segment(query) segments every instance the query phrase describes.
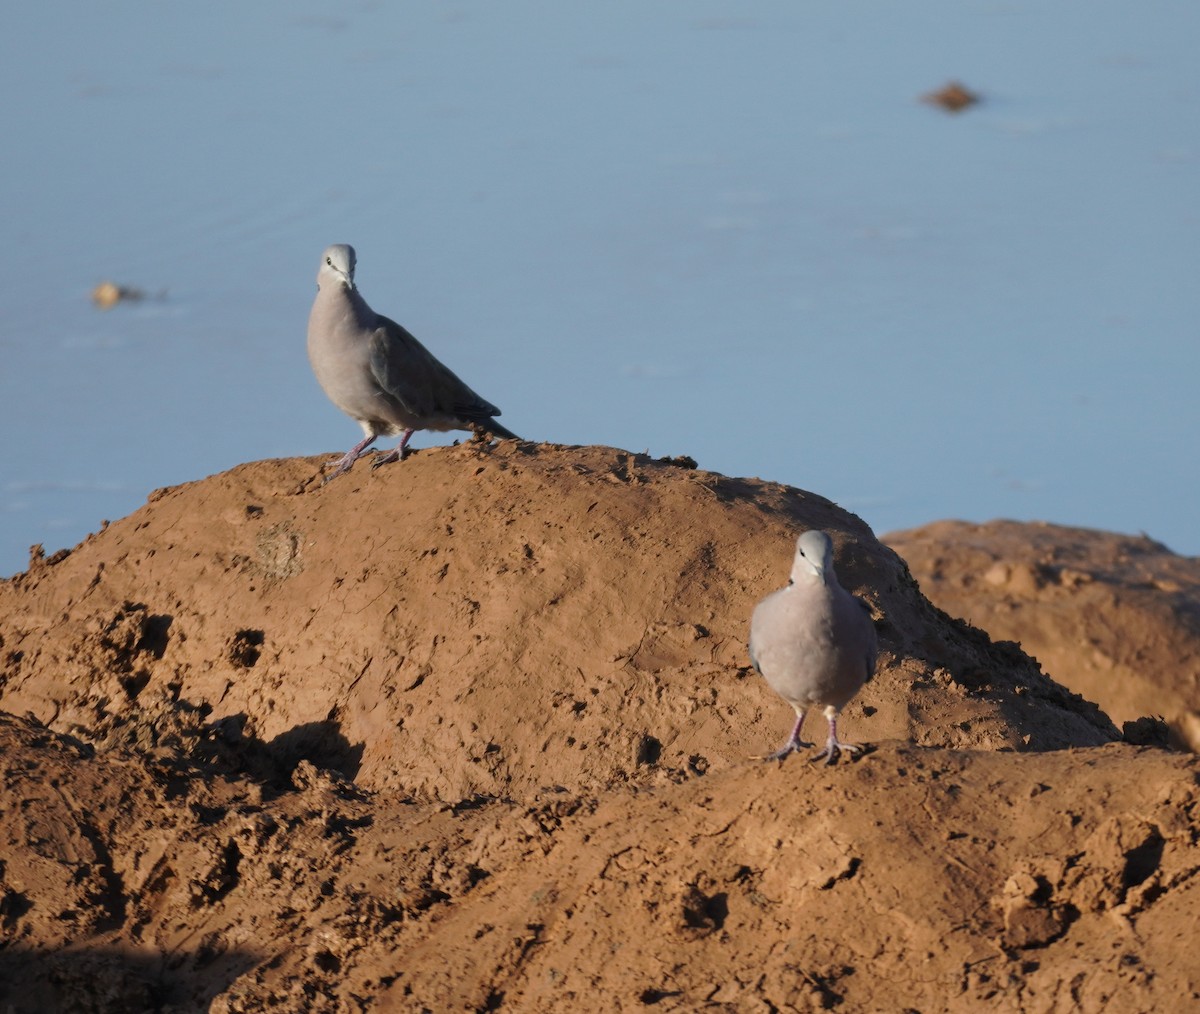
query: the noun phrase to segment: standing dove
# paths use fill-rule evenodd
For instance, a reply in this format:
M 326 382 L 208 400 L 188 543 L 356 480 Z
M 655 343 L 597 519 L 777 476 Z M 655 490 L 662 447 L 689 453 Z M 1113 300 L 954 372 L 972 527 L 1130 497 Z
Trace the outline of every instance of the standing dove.
M 329 480 L 349 470 L 360 455 L 380 436 L 403 435 L 397 447 L 373 463 L 377 466 L 403 458 L 409 440 L 417 429 L 444 431 L 462 429 L 488 432 L 498 437 L 516 439 L 516 435 L 495 421 L 501 410 L 479 396 L 399 324 L 372 311 L 354 285 L 356 254 L 352 246 L 338 243 L 325 249 L 317 276 L 318 292 L 310 314 L 307 338 L 308 357 L 318 381 L 334 405 L 360 423 L 365 437 L 338 460 Z
M 834 572 L 832 540 L 825 532 L 810 529 L 799 537 L 788 586 L 769 594 L 756 607 L 752 615 L 749 648 L 752 663 L 770 686 L 794 708 L 797 718 L 787 743 L 764 759 L 781 760 L 804 746 L 799 737 L 806 710 L 813 706 L 822 707 L 828 723 L 828 738 L 824 749 L 810 759 L 833 763 L 842 749 L 856 756 L 864 747 L 838 741 L 836 723 L 839 712 L 873 675 L 877 650 L 877 636 L 865 603 L 841 587 Z

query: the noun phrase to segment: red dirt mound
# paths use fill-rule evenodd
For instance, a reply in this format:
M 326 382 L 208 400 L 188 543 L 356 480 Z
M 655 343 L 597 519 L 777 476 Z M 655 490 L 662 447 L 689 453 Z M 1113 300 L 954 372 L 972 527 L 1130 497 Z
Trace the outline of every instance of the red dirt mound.
M 610 449 L 505 444 L 428 450 L 374 473 L 365 465 L 322 487 L 315 460 L 264 461 L 156 494 L 136 513 L 0 586 L 0 932 L 0 1009 L 25 1010 L 810 1010 L 1143 1009 L 1200 998 L 1186 939 L 1199 881 L 1196 758 L 1122 744 L 1104 713 L 1046 678 L 1013 644 L 998 644 L 925 601 L 903 562 L 853 516 L 815 494 Z M 786 580 L 796 533 L 812 526 L 832 532 L 841 581 L 870 601 L 883 649 L 878 676 L 846 711 L 844 732 L 877 748 L 861 761 L 832 768 L 748 761 L 786 736 L 791 713 L 747 666 L 745 637 L 752 604 Z
M 1047 524 L 994 521 L 983 525 L 944 520 L 918 529 L 886 535 L 884 540 L 905 557 L 924 590 L 939 607 L 987 631 L 993 637 L 1019 642 L 1058 681 L 1099 704 L 1117 724 L 1156 714 L 1168 720 L 1178 745 L 1200 751 L 1200 559 L 1179 556 L 1152 539 Z

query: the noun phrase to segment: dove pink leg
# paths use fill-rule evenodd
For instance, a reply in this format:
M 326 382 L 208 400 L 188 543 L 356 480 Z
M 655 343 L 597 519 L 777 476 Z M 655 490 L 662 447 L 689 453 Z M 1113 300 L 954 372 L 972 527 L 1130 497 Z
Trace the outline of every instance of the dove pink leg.
M 824 759 L 826 764 L 834 764 L 841 751 L 845 751 L 853 757 L 863 752 L 865 748 L 858 744 L 846 743 L 837 740 L 836 725 L 837 717 L 836 713 L 829 713 L 827 717 L 829 729 L 828 739 L 824 749 L 810 759 L 815 762 Z
M 804 711 L 798 711 L 796 721 L 788 739 L 782 747 L 770 754 L 761 758 L 769 761 L 782 760 L 792 753 L 798 751 L 803 745 L 800 740 L 800 733 L 805 715 Z
M 409 429 L 404 432 L 401 440 L 396 448 L 376 460 L 372 465 L 373 469 L 385 464 L 395 462 L 403 459 L 406 453 L 407 444 L 415 431 L 413 429 Z
M 365 451 L 376 438 L 375 436 L 367 436 L 333 463 L 337 467 L 325 480 L 326 482 L 350 470 L 354 463 Z

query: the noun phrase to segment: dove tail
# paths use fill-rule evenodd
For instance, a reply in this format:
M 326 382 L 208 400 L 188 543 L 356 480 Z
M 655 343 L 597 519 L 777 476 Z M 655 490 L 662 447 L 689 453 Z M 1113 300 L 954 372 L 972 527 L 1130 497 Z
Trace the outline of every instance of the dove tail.
M 486 432 L 499 439 L 513 439 L 517 440 L 521 439 L 519 436 L 491 418 L 486 418 L 472 421 L 472 427 Z

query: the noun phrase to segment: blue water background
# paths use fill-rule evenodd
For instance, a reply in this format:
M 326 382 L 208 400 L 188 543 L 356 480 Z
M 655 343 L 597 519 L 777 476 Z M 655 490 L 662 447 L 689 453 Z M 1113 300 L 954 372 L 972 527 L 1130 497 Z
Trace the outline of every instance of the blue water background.
M 31 542 L 53 550 L 138 507 L 150 491 L 261 458 L 345 451 L 359 430 L 327 402 L 308 369 L 303 342 L 320 251 L 334 241 L 357 246 L 360 289 L 376 309 L 403 322 L 528 438 L 692 455 L 707 469 L 779 480 L 832 497 L 882 532 L 947 517 L 1036 519 L 1153 535 L 1181 553 L 1198 554 L 1200 321 L 1200 5 L 1193 0 L 1010 2 L 780 2 L 442 3 L 216 2 L 173 4 L 46 1 L 9 10 L 0 42 L 0 222 L 0 576 L 24 569 Z M 982 93 L 984 103 L 955 117 L 917 100 L 953 77 Z M 105 278 L 148 295 L 102 313 L 88 295 Z M 454 438 L 418 434 L 416 447 Z

